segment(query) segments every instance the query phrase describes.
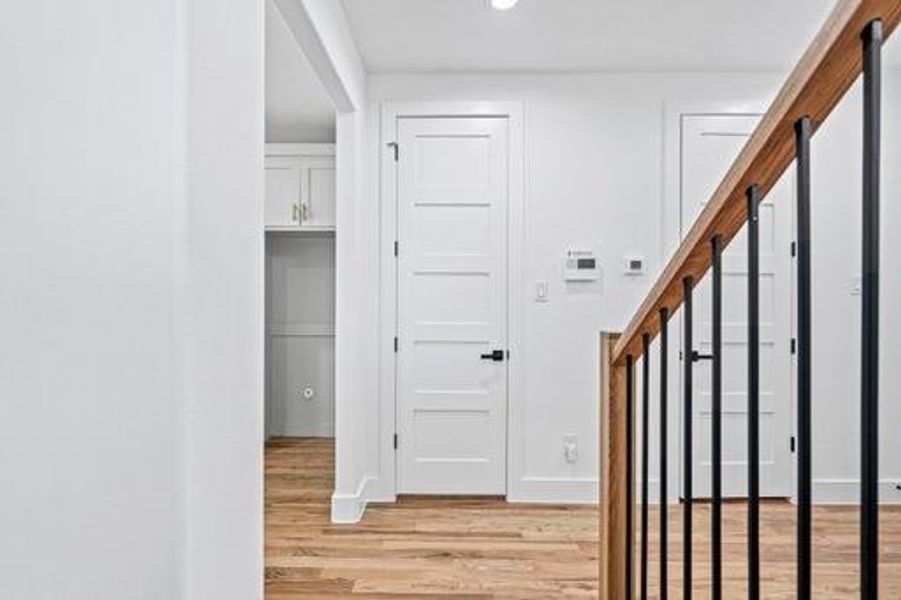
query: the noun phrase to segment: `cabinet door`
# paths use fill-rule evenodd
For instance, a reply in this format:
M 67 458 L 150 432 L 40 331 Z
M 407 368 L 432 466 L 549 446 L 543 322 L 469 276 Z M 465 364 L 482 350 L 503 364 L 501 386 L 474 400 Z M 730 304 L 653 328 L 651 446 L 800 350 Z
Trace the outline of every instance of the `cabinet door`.
M 300 225 L 300 206 L 302 194 L 302 168 L 297 164 L 274 162 L 267 162 L 266 170 L 265 211 L 265 227 L 296 227 Z
M 335 213 L 336 193 L 335 165 L 333 159 L 311 160 L 305 165 L 307 170 L 307 189 L 304 197 L 306 204 L 304 211 L 304 225 L 326 227 L 334 227 L 336 223 Z

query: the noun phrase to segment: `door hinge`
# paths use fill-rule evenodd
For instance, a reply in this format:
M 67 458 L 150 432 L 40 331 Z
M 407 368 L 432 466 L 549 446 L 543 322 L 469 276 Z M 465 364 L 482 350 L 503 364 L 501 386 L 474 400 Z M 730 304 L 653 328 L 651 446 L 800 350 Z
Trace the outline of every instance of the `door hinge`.
M 792 241 L 790 247 L 791 256 L 796 258 L 797 254 L 797 243 L 796 241 Z
M 394 256 L 397 257 L 399 256 L 399 241 L 395 240 L 394 243 L 393 249 L 394 253 Z
M 792 453 L 796 453 L 796 439 L 793 435 L 790 439 L 790 449 Z
M 796 338 L 791 338 L 790 343 L 790 352 L 792 355 L 796 354 L 797 348 L 797 343 Z
M 395 450 L 398 449 L 398 434 L 394 434 L 393 439 L 393 446 Z
M 392 148 L 395 162 L 398 162 L 399 158 L 399 144 L 396 142 L 388 142 L 388 147 Z
M 394 351 L 396 354 L 399 350 L 399 339 L 396 335 L 394 338 Z

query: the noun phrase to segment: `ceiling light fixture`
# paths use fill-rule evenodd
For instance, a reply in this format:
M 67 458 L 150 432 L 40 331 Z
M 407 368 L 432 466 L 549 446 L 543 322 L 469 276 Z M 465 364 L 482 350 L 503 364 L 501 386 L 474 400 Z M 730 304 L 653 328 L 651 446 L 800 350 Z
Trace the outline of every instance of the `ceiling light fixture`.
M 491 6 L 498 10 L 507 10 L 514 7 L 517 4 L 518 0 L 491 0 Z

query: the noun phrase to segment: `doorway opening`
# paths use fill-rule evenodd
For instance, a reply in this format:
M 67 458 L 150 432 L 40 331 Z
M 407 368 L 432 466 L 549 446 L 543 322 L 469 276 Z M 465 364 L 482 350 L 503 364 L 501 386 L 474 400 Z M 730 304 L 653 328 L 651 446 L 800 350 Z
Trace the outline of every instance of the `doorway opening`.
M 336 362 L 335 341 L 336 305 L 336 107 L 274 0 L 267 0 L 265 36 L 265 194 L 263 207 L 265 230 L 265 484 L 265 548 L 282 546 L 289 537 L 326 523 L 335 481 Z M 273 584 L 269 569 L 265 570 L 267 593 Z

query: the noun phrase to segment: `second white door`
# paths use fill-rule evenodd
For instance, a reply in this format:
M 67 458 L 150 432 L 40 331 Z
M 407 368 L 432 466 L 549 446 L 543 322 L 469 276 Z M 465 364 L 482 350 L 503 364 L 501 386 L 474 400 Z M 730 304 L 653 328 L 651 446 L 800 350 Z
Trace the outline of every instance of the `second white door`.
M 403 118 L 396 120 L 399 157 L 397 166 L 398 256 L 397 461 L 399 493 L 434 494 L 506 494 L 507 334 L 507 245 L 508 155 L 507 119 L 498 118 Z
M 790 174 L 771 190 L 760 206 L 760 459 L 761 495 L 775 497 L 789 496 L 791 491 L 792 464 L 791 460 L 790 291 L 791 263 L 790 255 L 792 192 Z M 744 227 L 725 249 L 723 256 L 723 395 L 723 494 L 727 497 L 747 496 L 747 454 L 748 450 L 747 371 L 747 235 Z M 760 119 L 754 115 L 682 115 L 682 236 L 686 234 Z M 711 377 L 710 362 L 696 362 L 694 370 L 695 390 L 693 422 L 694 496 L 703 497 L 711 495 Z M 709 273 L 695 289 L 694 336 L 697 350 L 706 355 L 711 349 L 711 303 Z

